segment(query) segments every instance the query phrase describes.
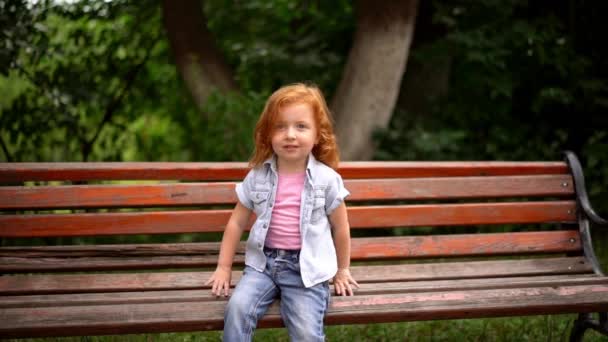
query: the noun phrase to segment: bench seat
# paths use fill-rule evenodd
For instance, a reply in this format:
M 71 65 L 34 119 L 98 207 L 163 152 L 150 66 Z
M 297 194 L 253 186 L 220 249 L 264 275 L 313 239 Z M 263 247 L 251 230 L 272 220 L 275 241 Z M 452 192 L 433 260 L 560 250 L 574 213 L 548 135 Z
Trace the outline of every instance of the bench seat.
M 333 297 L 326 319 L 327 324 L 386 322 L 563 313 L 598 312 L 608 307 L 608 278 L 593 274 L 589 265 L 580 256 L 537 260 L 508 260 L 449 263 L 399 264 L 382 267 L 370 266 L 354 266 L 352 272 L 362 285 L 355 297 Z M 7 337 L 34 336 L 64 336 L 66 327 L 76 329 L 82 334 L 90 335 L 112 333 L 144 333 L 170 331 L 213 330 L 221 329 L 226 298 L 213 296 L 203 284 L 210 272 L 172 272 L 168 273 L 109 274 L 20 275 L 3 277 L 0 287 L 5 290 L 0 305 L 0 335 Z M 282 326 L 275 304 L 261 323 L 265 327 Z M 235 282 L 241 274 L 235 272 Z

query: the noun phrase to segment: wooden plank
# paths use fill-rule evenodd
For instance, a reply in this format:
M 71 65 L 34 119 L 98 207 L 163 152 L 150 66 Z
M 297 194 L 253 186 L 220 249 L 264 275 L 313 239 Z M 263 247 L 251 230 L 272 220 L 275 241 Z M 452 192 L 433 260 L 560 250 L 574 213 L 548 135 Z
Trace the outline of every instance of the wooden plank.
M 360 283 L 394 282 L 407 281 L 462 279 L 522 276 L 544 276 L 593 273 L 590 264 L 582 257 L 566 257 L 562 258 L 539 258 L 533 259 L 430 263 L 402 264 L 374 266 L 353 266 L 351 271 L 355 279 Z M 165 272 L 161 273 L 133 273 L 129 274 L 115 273 L 102 274 L 6 275 L 0 277 L 0 294 L 12 295 L 66 293 L 143 291 L 200 289 L 211 274 L 210 272 Z M 241 271 L 233 271 L 232 281 L 237 282 L 241 275 Z
M 359 288 L 354 290 L 356 295 L 375 295 L 380 294 L 403 293 L 435 292 L 446 291 L 476 290 L 493 289 L 504 289 L 528 287 L 550 287 L 578 285 L 606 284 L 607 278 L 593 274 L 591 275 L 576 275 L 542 276 L 516 277 L 484 278 L 470 279 L 418 281 L 394 282 L 372 283 L 361 283 Z M 207 290 L 212 299 L 214 296 Z
M 204 256 L 199 255 L 187 256 L 122 257 L 85 257 L 72 259 L 66 258 L 38 258 L 4 257 L 0 258 L 0 272 L 11 273 L 54 272 L 76 272 L 109 271 L 144 270 L 165 269 L 169 268 L 174 269 L 209 267 L 217 265 L 217 254 Z M 244 254 L 235 255 L 234 262 L 237 266 L 244 264 Z
M 144 256 L 148 257 L 163 256 L 218 255 L 221 242 L 194 242 L 192 243 L 162 243 L 128 244 L 88 245 L 39 246 L 8 246 L 0 247 L 0 257 L 13 257 L 17 255 L 23 258 L 70 258 L 93 257 L 116 257 L 120 258 L 127 257 Z M 237 254 L 244 254 L 245 248 L 245 242 L 241 242 L 237 249 Z
M 45 162 L 43 163 L 0 163 L 0 183 L 17 183 L 27 181 L 79 181 L 102 180 L 235 180 L 244 178 L 248 170 L 247 163 L 241 162 L 117 162 Z
M 576 205 L 574 201 L 547 201 L 545 202 L 520 202 L 486 203 L 448 204 L 435 204 L 392 206 L 348 207 L 349 221 L 351 228 L 368 228 L 377 227 L 381 228 L 394 227 L 482 225 L 509 224 L 540 223 L 576 223 Z
M 192 183 L 137 185 L 93 185 L 20 187 L 16 186 L 0 187 L 0 209 L 12 209 L 103 208 L 140 207 L 189 206 L 216 204 L 236 204 L 235 182 L 216 182 L 214 183 Z M 550 196 L 568 196 L 574 194 L 572 179 L 570 175 L 538 175 L 528 176 L 472 177 L 391 179 L 345 180 L 345 186 L 351 192 L 348 201 L 391 200 L 410 200 L 492 198 Z
M 465 234 L 421 236 L 367 238 L 353 238 L 351 244 L 351 260 L 357 260 L 389 259 L 394 258 L 447 257 L 510 255 L 523 255 L 528 254 L 573 252 L 582 250 L 578 231 L 569 231 L 531 232 L 509 233 L 479 234 Z
M 231 210 L 204 210 L 195 211 L 180 211 L 142 212 L 112 213 L 58 214 L 30 215 L 0 215 L 0 237 L 39 237 L 62 236 L 97 236 L 123 234 L 129 235 L 136 234 L 161 234 L 207 232 L 222 232 L 231 214 Z
M 49 181 L 53 180 L 68 181 L 111 180 L 188 180 L 192 181 L 215 180 L 242 180 L 247 173 L 247 164 L 242 162 L 113 162 L 91 162 L 81 163 L 77 162 L 65 163 L 51 162 L 53 163 L 0 163 L 0 183 L 8 184 L 29 181 Z M 341 162 L 338 172 L 345 178 L 400 178 L 510 175 L 553 174 L 569 174 L 568 168 L 565 162 L 557 161 L 548 162 L 482 161 L 458 162 L 432 162 L 374 161 L 372 162 Z
M 582 274 L 591 272 L 591 266 L 583 257 L 570 257 L 566 258 L 548 258 L 484 261 L 461 262 L 457 261 L 451 262 L 437 262 L 410 264 L 382 265 L 382 267 L 366 266 L 352 267 L 351 272 L 356 280 L 361 283 L 372 282 L 384 282 L 426 280 L 464 279 L 518 276 L 533 276 L 567 274 Z
M 200 289 L 212 273 L 200 271 L 202 272 L 173 272 L 151 273 L 126 273 L 70 274 L 61 274 L 51 275 L 47 274 L 31 275 L 3 275 L 0 279 L 0 295 L 9 295 L 46 294 L 73 293 L 108 292 L 143 291 L 158 291 L 177 290 Z M 235 283 L 241 276 L 241 271 L 233 271 L 232 279 Z
M 587 312 L 598 312 L 608 307 L 608 283 L 594 285 L 478 290 L 390 294 L 386 295 L 368 295 L 348 297 L 333 297 L 325 320 L 327 324 L 344 324 L 467 318 Z M 218 330 L 223 328 L 224 299 L 210 302 L 192 302 L 187 305 L 177 305 L 173 303 L 53 307 L 44 308 L 10 308 L 0 311 L 0 334 L 7 337 L 117 334 L 155 332 Z M 276 327 L 282 325 L 276 302 L 260 323 L 260 327 Z
M 495 161 L 487 162 L 481 161 L 447 162 L 443 161 L 431 162 L 426 162 L 414 161 L 410 162 L 400 161 L 369 161 L 365 162 L 341 162 L 338 172 L 346 179 L 393 178 L 449 177 L 484 176 L 527 175 L 550 174 L 568 174 L 569 170 L 566 162 L 525 162 Z
M 21 187 L 17 186 L 0 187 L 0 209 L 41 209 L 74 208 L 105 208 L 183 206 L 191 206 L 215 204 L 235 204 L 237 200 L 235 190 L 236 182 L 217 182 L 215 183 L 186 183 L 142 185 L 76 185 L 54 186 Z
M 566 196 L 575 194 L 571 175 L 535 175 L 533 176 L 499 176 L 477 177 L 444 177 L 397 179 L 345 180 L 345 186 L 352 194 L 348 197 L 349 201 L 386 200 L 422 200 L 455 199 L 490 198 L 553 196 Z
M 352 238 L 351 257 L 358 260 L 379 258 L 410 257 L 442 257 L 454 255 L 462 256 L 506 254 L 571 252 L 580 250 L 581 246 L 578 232 L 573 230 L 558 231 L 520 232 L 482 234 L 484 233 L 423 236 L 400 236 L 373 238 Z M 213 255 L 217 256 L 220 246 L 220 242 L 196 242 L 198 243 L 128 244 L 49 246 L 12 246 L 0 247 L 0 257 L 14 257 L 18 255 L 22 258 L 76 258 L 113 257 L 122 258 L 138 256 L 154 257 L 159 256 L 174 256 Z M 236 250 L 237 254 L 245 254 L 245 242 L 241 242 Z
M 11 273 L 121 270 L 211 267 L 216 266 L 220 243 L 182 243 L 178 244 L 101 245 L 53 246 L 23 247 L 0 247 L 0 272 Z M 479 234 L 458 234 L 442 236 L 410 236 L 375 238 L 352 238 L 351 260 L 358 261 L 379 259 L 447 257 L 464 256 L 482 256 L 536 254 L 576 252 L 582 249 L 577 230 L 561 231 Z M 245 245 L 243 241 L 239 246 L 234 264 L 239 265 L 244 263 Z
M 0 237 L 39 237 L 62 236 L 94 236 L 124 234 L 157 234 L 211 232 L 222 232 L 232 211 L 230 210 L 178 211 L 109 213 L 21 215 L 0 215 Z M 502 224 L 547 223 L 576 223 L 575 201 L 546 201 L 544 202 L 523 202 L 413 205 L 348 207 L 350 228 L 395 227 Z
M 523 277 L 476 279 L 425 281 L 393 282 L 380 284 L 376 283 L 363 283 L 355 291 L 355 296 L 399 293 L 408 293 L 500 289 L 506 289 L 530 287 L 548 287 L 604 284 L 608 282 L 607 278 L 594 275 L 587 276 L 581 275 L 563 275 L 559 276 Z M 207 301 L 214 301 L 218 299 L 210 290 L 210 286 L 201 286 L 204 289 L 128 292 L 85 293 L 67 294 L 0 296 L 0 308 L 50 307 L 67 306 L 104 305 L 157 303 L 183 303 Z
M 486 290 L 451 291 L 436 293 L 410 293 L 370 296 L 359 296 L 334 298 L 326 319 L 326 324 L 354 324 L 361 323 L 365 324 L 387 322 L 496 317 L 547 314 L 555 314 L 593 312 L 604 310 L 608 305 L 608 283 L 600 285 L 569 286 Z

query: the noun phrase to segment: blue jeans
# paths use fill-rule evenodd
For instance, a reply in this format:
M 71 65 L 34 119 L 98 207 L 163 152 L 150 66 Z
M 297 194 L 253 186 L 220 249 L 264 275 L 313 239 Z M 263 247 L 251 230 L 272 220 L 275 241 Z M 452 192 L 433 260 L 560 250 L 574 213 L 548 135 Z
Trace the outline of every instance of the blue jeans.
M 280 313 L 292 341 L 324 341 L 323 321 L 329 300 L 329 291 L 328 282 L 324 282 L 309 288 L 304 287 L 300 274 L 299 259 L 299 251 L 278 250 L 264 248 L 267 260 L 264 272 L 259 272 L 249 266 L 245 267 L 242 278 L 238 283 L 227 305 L 225 313 L 223 340 L 231 342 L 251 341 L 258 321 L 266 312 L 268 308 L 276 298 L 280 298 Z

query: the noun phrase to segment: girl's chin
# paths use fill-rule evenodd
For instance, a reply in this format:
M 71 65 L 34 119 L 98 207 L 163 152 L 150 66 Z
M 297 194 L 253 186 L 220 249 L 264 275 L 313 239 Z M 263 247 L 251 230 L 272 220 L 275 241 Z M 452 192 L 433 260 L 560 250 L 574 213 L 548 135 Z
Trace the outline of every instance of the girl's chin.
M 304 162 L 307 160 L 307 156 L 302 156 L 294 154 L 293 155 L 287 154 L 280 155 L 279 153 L 278 158 L 280 160 L 291 163 L 297 163 Z

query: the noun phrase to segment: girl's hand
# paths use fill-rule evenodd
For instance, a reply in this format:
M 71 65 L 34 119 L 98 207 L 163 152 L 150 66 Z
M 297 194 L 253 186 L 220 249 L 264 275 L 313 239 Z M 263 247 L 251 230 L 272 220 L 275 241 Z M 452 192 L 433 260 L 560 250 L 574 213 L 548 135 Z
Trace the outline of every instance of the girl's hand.
M 204 285 L 208 285 L 212 284 L 211 292 L 218 297 L 222 295 L 222 289 L 224 293 L 224 297 L 228 296 L 230 291 L 231 273 L 231 269 L 219 266 L 218 266 L 215 271 L 209 279 Z
M 359 288 L 358 284 L 352 277 L 350 272 L 348 268 L 343 268 L 338 270 L 333 280 L 335 291 L 337 295 L 348 296 L 354 296 L 353 289 L 353 285 L 355 288 Z

